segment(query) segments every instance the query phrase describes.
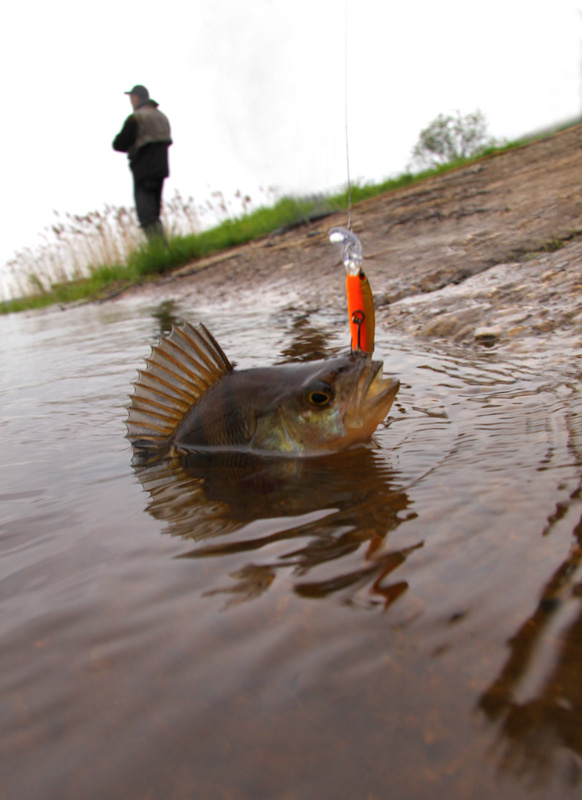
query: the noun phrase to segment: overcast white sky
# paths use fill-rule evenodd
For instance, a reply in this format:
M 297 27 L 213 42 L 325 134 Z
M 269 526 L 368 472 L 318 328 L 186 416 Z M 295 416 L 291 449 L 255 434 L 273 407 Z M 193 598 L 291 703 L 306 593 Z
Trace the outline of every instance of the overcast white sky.
M 345 133 L 345 1 L 347 5 L 347 99 L 351 179 L 378 180 L 404 171 L 420 130 L 441 112 L 483 110 L 493 136 L 511 138 L 581 115 L 582 107 L 582 0 L 411 0 L 168 0 L 164 2 L 112 0 L 83 4 L 75 0 L 24 2 L 6 6 L 0 31 L 0 65 L 2 77 L 2 236 L 0 240 L 0 267 L 19 250 L 39 244 L 38 233 L 53 221 L 53 210 L 82 214 L 108 205 L 132 205 L 132 184 L 125 156 L 111 150 L 111 142 L 131 109 L 123 92 L 143 82 L 171 120 L 174 142 L 170 152 L 172 174 L 164 192 L 167 199 L 177 190 L 201 203 L 218 189 L 228 196 L 238 189 L 258 199 L 261 187 L 302 194 L 338 188 L 346 182 Z

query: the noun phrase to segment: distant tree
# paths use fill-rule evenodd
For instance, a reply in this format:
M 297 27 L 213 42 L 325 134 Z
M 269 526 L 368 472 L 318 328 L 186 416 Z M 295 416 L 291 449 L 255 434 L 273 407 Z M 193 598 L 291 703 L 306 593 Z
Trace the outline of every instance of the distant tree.
M 420 132 L 418 140 L 412 151 L 413 164 L 421 168 L 427 168 L 442 165 L 460 159 L 474 156 L 497 143 L 493 137 L 488 136 L 485 116 L 480 110 L 476 111 L 463 115 L 458 111 L 453 115 L 447 115 L 441 114 Z

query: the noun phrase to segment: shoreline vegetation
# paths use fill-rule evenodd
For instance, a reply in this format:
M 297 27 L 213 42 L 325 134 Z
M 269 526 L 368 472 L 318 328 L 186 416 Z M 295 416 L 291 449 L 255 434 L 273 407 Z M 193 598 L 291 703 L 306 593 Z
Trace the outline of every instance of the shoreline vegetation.
M 146 282 L 209 255 L 298 226 L 348 209 L 348 187 L 337 193 L 307 198 L 285 197 L 250 211 L 251 199 L 238 194 L 242 210 L 240 215 L 228 216 L 229 209 L 221 194 L 216 192 L 222 221 L 211 227 L 200 231 L 200 218 L 191 201 L 184 202 L 178 194 L 165 205 L 165 225 L 169 232 L 167 241 L 141 242 L 133 211 L 123 208 L 106 207 L 105 212 L 93 212 L 83 217 L 66 215 L 64 223 L 59 217 L 52 227 L 53 241 L 49 241 L 36 252 L 22 251 L 8 264 L 20 296 L 0 300 L 0 315 L 49 306 L 106 299 L 134 285 Z M 575 121 L 508 143 L 487 148 L 475 156 L 455 161 L 416 173 L 408 172 L 377 184 L 356 184 L 351 187 L 352 204 L 414 184 L 484 158 L 488 158 L 551 136 L 579 123 Z

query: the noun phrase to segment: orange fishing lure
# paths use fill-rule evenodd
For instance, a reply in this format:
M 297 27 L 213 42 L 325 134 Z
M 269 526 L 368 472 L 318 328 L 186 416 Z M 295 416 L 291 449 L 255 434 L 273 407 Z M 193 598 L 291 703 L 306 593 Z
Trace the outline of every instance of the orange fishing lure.
M 357 275 L 348 274 L 346 278 L 346 290 L 351 337 L 352 350 L 359 350 L 371 354 L 374 349 L 375 319 L 373 294 L 367 277 L 361 269 Z
M 372 290 L 364 272 L 361 267 L 362 257 L 362 249 L 360 240 L 352 231 L 338 227 L 333 227 L 329 232 L 330 242 L 342 246 L 342 259 L 347 272 L 346 285 L 346 290 L 351 337 L 352 350 L 359 350 L 369 354 L 374 351 L 375 320 Z

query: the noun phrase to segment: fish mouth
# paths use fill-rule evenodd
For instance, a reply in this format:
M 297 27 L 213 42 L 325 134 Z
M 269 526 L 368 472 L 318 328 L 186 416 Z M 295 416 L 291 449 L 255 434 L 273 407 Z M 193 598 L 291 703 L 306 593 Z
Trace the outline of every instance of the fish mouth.
M 400 386 L 399 380 L 395 378 L 384 378 L 383 373 L 383 361 L 372 361 L 369 355 L 359 355 L 360 361 L 358 365 L 359 373 L 352 391 L 347 399 L 344 409 L 344 423 L 347 429 L 357 432 L 357 436 L 361 441 L 369 438 L 388 413 Z
M 372 361 L 369 365 L 369 369 L 363 371 L 361 390 L 361 399 L 367 410 L 374 411 L 386 405 L 386 414 L 400 387 L 400 381 L 395 378 L 385 378 L 383 375 L 383 362 L 379 361 Z

